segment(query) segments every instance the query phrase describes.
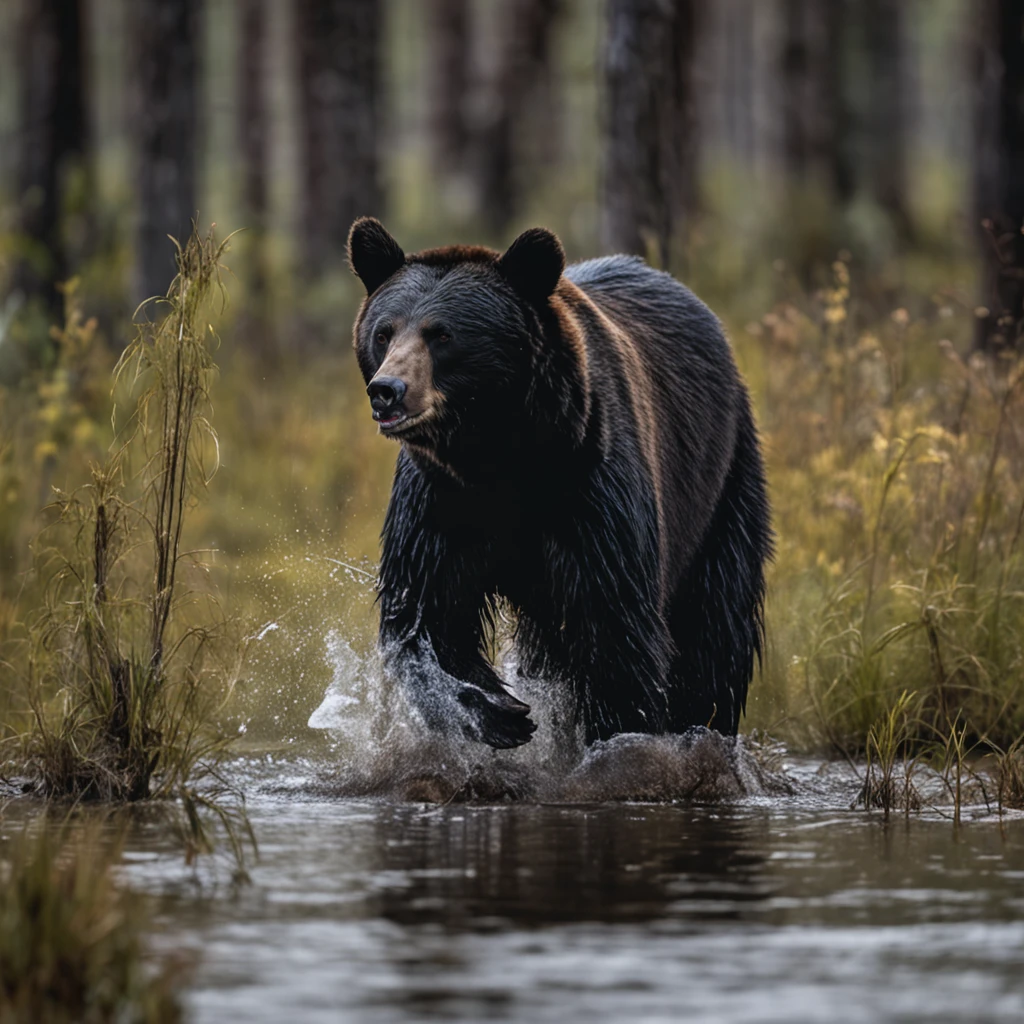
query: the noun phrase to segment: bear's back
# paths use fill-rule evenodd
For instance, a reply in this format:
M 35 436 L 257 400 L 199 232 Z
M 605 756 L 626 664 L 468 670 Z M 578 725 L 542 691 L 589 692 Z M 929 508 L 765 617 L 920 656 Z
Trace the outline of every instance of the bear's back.
M 618 330 L 587 332 L 587 344 L 593 367 L 613 366 L 630 381 L 633 412 L 658 480 L 667 567 L 670 577 L 681 571 L 693 555 L 716 504 L 733 455 L 739 421 L 746 406 L 746 394 L 720 321 L 700 299 L 669 274 L 653 269 L 639 257 L 618 255 L 589 260 L 568 266 L 564 274 Z
M 685 349 L 702 359 L 718 362 L 722 369 L 733 367 L 733 359 L 719 320 L 693 292 L 669 274 L 651 267 L 640 256 L 612 255 L 568 265 L 564 275 L 585 293 L 608 315 L 635 338 L 638 347 L 651 350 L 646 353 L 656 365 Z

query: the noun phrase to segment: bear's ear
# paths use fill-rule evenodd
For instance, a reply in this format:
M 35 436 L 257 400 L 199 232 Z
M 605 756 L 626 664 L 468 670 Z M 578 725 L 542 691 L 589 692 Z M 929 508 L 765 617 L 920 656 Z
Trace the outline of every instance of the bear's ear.
M 549 230 L 542 228 L 532 228 L 519 235 L 505 253 L 499 258 L 497 265 L 518 293 L 531 302 L 543 303 L 554 291 L 565 265 L 565 254 L 559 239 Z
M 370 295 L 405 264 L 405 254 L 399 245 L 378 220 L 371 217 L 362 217 L 355 221 L 350 230 L 347 247 L 349 264 L 366 288 Z

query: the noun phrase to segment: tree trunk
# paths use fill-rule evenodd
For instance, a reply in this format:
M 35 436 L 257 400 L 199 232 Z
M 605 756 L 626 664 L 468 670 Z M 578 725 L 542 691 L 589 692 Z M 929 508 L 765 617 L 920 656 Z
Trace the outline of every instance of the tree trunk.
M 241 239 L 246 279 L 246 299 L 242 314 L 241 335 L 249 339 L 250 347 L 264 355 L 268 355 L 272 336 L 270 289 L 270 275 L 267 263 L 266 235 L 268 223 L 269 102 L 268 19 L 267 0 L 240 0 L 239 113 L 238 131 L 242 163 L 242 225 L 246 230 Z
M 695 32 L 695 6 L 692 0 L 609 0 L 607 34 L 603 62 L 605 93 L 603 192 L 603 241 L 607 250 L 642 254 L 663 267 L 669 267 L 696 203 L 696 147 L 691 72 Z
M 861 134 L 864 156 L 863 180 L 870 188 L 872 197 L 888 216 L 897 235 L 905 239 L 911 228 L 906 202 L 906 153 L 908 138 L 907 81 L 905 25 L 905 0 L 864 0 L 862 7 L 867 92 L 864 130 Z
M 197 110 L 199 83 L 199 17 L 201 0 L 131 0 L 131 31 L 135 46 L 136 105 L 133 117 L 138 148 L 135 175 L 139 208 L 136 237 L 134 294 L 138 300 L 165 294 L 175 271 L 175 251 L 167 236 L 171 235 L 184 245 L 190 234 L 193 220 L 197 215 Z
M 261 235 L 266 227 L 267 201 L 268 93 L 267 85 L 268 71 L 266 56 L 267 37 L 266 33 L 267 21 L 266 0 L 240 0 L 241 7 L 239 81 L 240 148 L 243 158 L 242 195 L 245 225 L 255 235 Z
M 558 156 L 558 92 L 551 52 L 558 20 L 563 8 L 562 0 L 508 0 L 500 7 L 501 23 L 496 75 L 491 79 L 483 123 L 478 128 L 477 166 L 482 213 L 489 232 L 496 239 L 504 235 L 521 210 L 532 179 L 541 169 L 549 173 Z
M 781 61 L 783 158 L 786 175 L 798 190 L 816 182 L 838 201 L 847 201 L 853 194 L 854 178 L 846 140 L 850 119 L 844 87 L 843 0 L 785 0 Z
M 1024 326 L 1024 123 L 1024 0 L 985 0 L 983 16 L 973 22 L 978 35 L 973 49 L 975 90 L 974 217 L 979 231 L 982 294 L 981 303 L 986 312 L 977 319 L 976 345 L 986 350 L 997 350 L 1019 344 Z
M 321 0 L 296 5 L 301 130 L 303 259 L 307 272 L 316 275 L 342 264 L 349 227 L 357 216 L 382 214 L 383 192 L 380 181 L 378 147 L 381 130 L 381 91 L 383 6 L 378 0 Z
M 87 93 L 83 53 L 84 45 L 81 0 L 28 0 L 22 4 L 18 52 L 19 76 L 21 84 L 17 178 L 20 231 L 31 244 L 31 250 L 15 269 L 14 288 L 41 299 L 55 319 L 61 316 L 62 300 L 54 285 L 71 274 L 61 224 L 63 183 L 70 168 L 84 157 L 87 132 Z
M 468 102 L 471 85 L 470 60 L 472 48 L 469 0 L 431 0 L 428 10 L 430 42 L 428 46 L 431 71 L 429 128 L 435 166 L 442 175 L 457 174 L 466 171 L 470 137 Z

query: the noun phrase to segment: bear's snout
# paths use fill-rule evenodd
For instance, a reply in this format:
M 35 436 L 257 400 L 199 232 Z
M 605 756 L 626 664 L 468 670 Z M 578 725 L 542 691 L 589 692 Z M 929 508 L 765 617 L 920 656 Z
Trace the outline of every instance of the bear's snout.
M 376 418 L 378 418 L 389 410 L 401 404 L 406 391 L 406 386 L 403 380 L 396 377 L 377 377 L 372 380 L 366 389 Z
M 370 399 L 373 419 L 384 429 L 396 426 L 407 418 L 407 411 L 402 404 L 408 388 L 400 377 L 379 375 L 371 381 L 366 390 Z
M 433 368 L 429 350 L 419 332 L 408 330 L 400 333 L 390 341 L 385 357 L 367 386 L 373 417 L 384 433 L 406 432 L 435 414 L 439 396 L 433 384 Z

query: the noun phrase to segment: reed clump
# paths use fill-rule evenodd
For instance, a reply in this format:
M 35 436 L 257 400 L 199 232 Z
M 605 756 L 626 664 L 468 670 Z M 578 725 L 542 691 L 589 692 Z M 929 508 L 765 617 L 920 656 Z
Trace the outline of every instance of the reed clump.
M 865 777 L 857 802 L 868 808 L 881 808 L 887 820 L 893 810 L 901 810 L 907 813 L 920 809 L 922 802 L 920 794 L 914 783 L 917 761 L 908 748 L 917 709 L 917 695 L 903 692 L 889 711 L 869 728 L 865 746 Z
M 999 809 L 1024 809 L 1024 738 L 1017 740 L 1007 751 L 997 751 L 995 761 L 995 776 Z
M 175 992 L 184 964 L 167 959 L 155 963 L 143 936 L 152 926 L 152 914 L 146 899 L 116 885 L 109 870 L 118 853 L 96 828 L 42 827 L 22 831 L 0 847 L 0 1024 L 26 1024 L 45 1021 L 49 1024 L 172 1024 L 184 1018 Z
M 217 241 L 212 232 L 202 237 L 196 230 L 177 254 L 178 272 L 165 296 L 154 301 L 156 319 L 141 319 L 114 372 L 115 422 L 122 407 L 125 413 L 105 462 L 93 466 L 90 483 L 70 494 L 58 490 L 49 508 L 53 518 L 38 544 L 39 574 L 45 585 L 42 608 L 30 620 L 27 672 L 32 725 L 26 738 L 24 769 L 42 796 L 124 802 L 177 797 L 202 847 L 201 812 L 209 809 L 228 826 L 233 838 L 246 828 L 240 800 L 223 781 L 217 767 L 230 746 L 230 737 L 215 725 L 230 694 L 243 651 L 231 638 L 208 578 L 202 552 L 185 549 L 185 527 L 217 466 L 218 442 L 211 423 L 210 386 L 216 371 L 213 354 L 217 338 L 207 318 L 222 296 L 222 260 L 228 241 Z

